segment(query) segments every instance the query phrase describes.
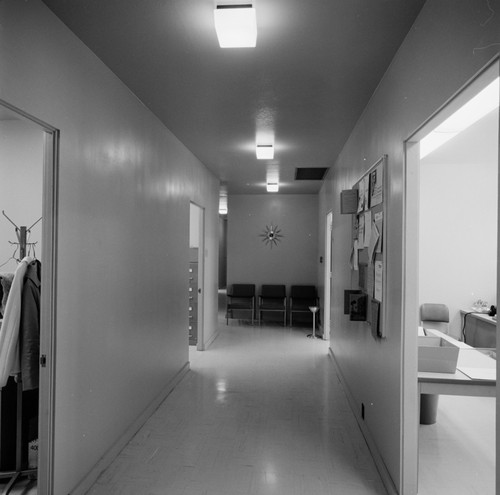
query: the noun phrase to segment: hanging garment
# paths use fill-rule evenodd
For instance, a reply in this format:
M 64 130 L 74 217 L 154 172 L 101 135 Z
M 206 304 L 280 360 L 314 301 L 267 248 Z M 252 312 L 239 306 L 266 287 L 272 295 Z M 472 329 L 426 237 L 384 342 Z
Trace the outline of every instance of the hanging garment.
M 19 338 L 19 329 L 21 309 L 21 296 L 25 272 L 29 263 L 34 260 L 29 257 L 25 257 L 19 264 L 15 271 L 13 280 L 6 306 L 3 321 L 0 330 L 0 389 L 6 385 L 10 374 L 15 374 L 20 372 Z
M 23 391 L 33 390 L 39 388 L 39 361 L 40 339 L 40 289 L 41 265 L 39 261 L 35 260 L 28 265 L 24 279 L 24 283 L 21 298 L 21 311 L 19 337 L 20 345 L 21 374 Z
M 0 312 L 2 315 L 5 313 L 5 309 L 8 297 L 14 276 L 14 273 L 2 273 L 0 276 L 0 283 L 2 287 L 2 296 L 0 308 Z

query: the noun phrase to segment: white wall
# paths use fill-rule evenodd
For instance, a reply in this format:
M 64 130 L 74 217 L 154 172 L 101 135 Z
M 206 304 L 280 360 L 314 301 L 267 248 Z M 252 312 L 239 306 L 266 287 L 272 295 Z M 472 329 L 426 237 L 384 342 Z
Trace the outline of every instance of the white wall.
M 318 199 L 316 195 L 268 195 L 233 195 L 228 198 L 228 244 L 227 248 L 228 264 L 228 284 L 237 283 L 255 283 L 258 294 L 261 284 L 286 284 L 288 291 L 291 284 L 315 284 L 318 261 Z M 272 247 L 264 242 L 261 235 L 270 224 L 278 227 L 283 237 L 277 245 Z
M 0 211 L 3 210 L 16 225 L 30 227 L 42 216 L 42 184 L 44 132 L 39 128 L 20 119 L 0 121 Z M 14 253 L 16 248 L 7 241 L 18 242 L 14 226 L 1 214 L 0 219 L 0 264 L 6 262 Z M 37 258 L 41 259 L 41 235 L 42 221 L 33 226 L 28 242 L 38 242 L 35 251 Z M 16 268 L 16 262 L 12 259 L 0 268 L 0 272 L 13 272 Z M 19 258 L 18 250 L 15 258 Z
M 380 456 L 379 466 L 387 471 L 397 493 L 416 493 L 416 442 L 417 438 L 416 399 L 416 361 L 414 369 L 403 369 L 403 334 L 415 335 L 415 328 L 403 329 L 403 273 L 404 141 L 498 52 L 498 33 L 500 29 L 500 16 L 491 14 L 487 4 L 472 3 L 466 0 L 428 0 L 356 126 L 326 179 L 320 195 L 319 238 L 323 239 L 326 212 L 333 208 L 333 276 L 331 348 L 353 400 L 355 414 L 360 415 L 361 403 L 365 404 L 364 430 L 372 442 L 376 457 Z M 343 314 L 343 290 L 351 287 L 349 260 L 351 245 L 351 218 L 339 213 L 340 192 L 350 187 L 383 154 L 388 154 L 388 180 L 385 248 L 388 260 L 386 270 L 386 326 L 387 340 L 375 341 L 365 323 L 349 322 Z M 403 390 L 403 380 L 407 373 L 414 374 L 413 390 Z M 403 393 L 414 399 L 410 407 L 403 410 Z M 408 420 L 414 427 L 410 434 L 402 435 Z M 500 2 L 490 2 L 491 8 L 498 13 Z M 324 284 L 321 275 L 317 283 Z M 322 240 L 319 249 L 324 251 Z
M 187 301 L 188 287 L 189 205 L 192 200 L 206 209 L 205 337 L 210 338 L 216 330 L 217 315 L 218 181 L 68 29 L 38 0 L 26 2 L 7 0 L 0 3 L 0 97 L 60 130 L 57 309 L 55 408 L 55 495 L 70 493 L 88 474 L 96 463 L 164 389 L 188 361 L 188 324 Z
M 435 302 L 447 304 L 450 311 L 450 334 L 456 338 L 461 338 L 461 309 L 470 310 L 473 302 L 479 298 L 496 305 L 497 236 L 498 174 L 498 111 L 493 113 L 481 124 L 477 124 L 478 129 L 469 129 L 445 145 L 442 150 L 428 156 L 420 164 L 420 237 L 419 279 L 420 303 Z

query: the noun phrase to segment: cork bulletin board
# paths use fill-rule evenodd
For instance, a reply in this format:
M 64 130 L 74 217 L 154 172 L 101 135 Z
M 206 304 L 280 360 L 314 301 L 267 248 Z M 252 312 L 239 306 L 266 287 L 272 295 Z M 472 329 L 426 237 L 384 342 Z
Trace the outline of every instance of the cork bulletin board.
M 385 338 L 384 325 L 385 278 L 386 266 L 384 243 L 386 235 L 385 216 L 385 203 L 387 175 L 386 170 L 387 155 L 383 155 L 350 189 L 341 192 L 341 213 L 352 215 L 352 236 L 350 260 L 351 276 L 351 287 L 344 290 L 344 312 L 351 321 L 364 321 L 369 325 L 374 338 Z

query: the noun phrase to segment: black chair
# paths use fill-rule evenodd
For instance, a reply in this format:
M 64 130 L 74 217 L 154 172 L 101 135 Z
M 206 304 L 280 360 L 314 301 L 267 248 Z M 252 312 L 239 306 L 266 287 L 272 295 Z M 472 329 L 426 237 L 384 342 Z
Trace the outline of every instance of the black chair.
M 259 297 L 259 325 L 262 320 L 262 312 L 283 312 L 283 323 L 286 327 L 286 315 L 287 311 L 286 296 L 286 289 L 285 285 L 262 285 Z
M 252 325 L 254 324 L 255 308 L 255 284 L 233 284 L 227 292 L 226 305 L 226 325 L 228 324 L 228 320 L 234 316 L 233 311 L 251 311 L 251 319 Z
M 293 323 L 293 313 L 305 313 L 312 314 L 309 308 L 314 306 L 319 307 L 319 300 L 315 286 L 307 285 L 295 285 L 291 287 L 290 298 L 290 327 Z

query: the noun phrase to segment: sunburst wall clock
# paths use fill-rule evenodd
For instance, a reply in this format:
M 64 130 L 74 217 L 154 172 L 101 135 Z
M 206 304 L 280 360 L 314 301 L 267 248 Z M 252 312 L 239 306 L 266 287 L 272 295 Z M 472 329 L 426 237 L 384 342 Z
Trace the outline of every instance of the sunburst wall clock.
M 281 243 L 281 238 L 284 237 L 281 233 L 281 229 L 279 229 L 277 225 L 275 226 L 271 225 L 267 225 L 260 236 L 265 244 L 273 248 L 273 246 L 277 246 L 280 241 Z

